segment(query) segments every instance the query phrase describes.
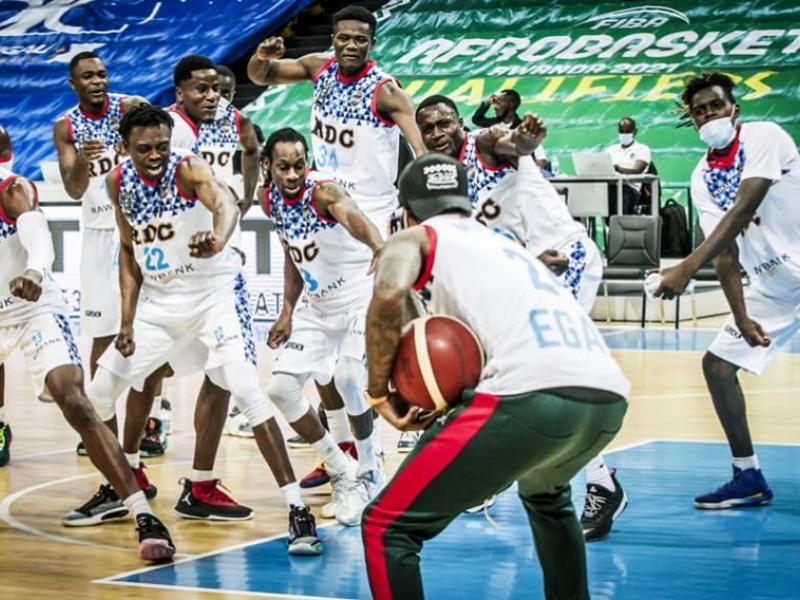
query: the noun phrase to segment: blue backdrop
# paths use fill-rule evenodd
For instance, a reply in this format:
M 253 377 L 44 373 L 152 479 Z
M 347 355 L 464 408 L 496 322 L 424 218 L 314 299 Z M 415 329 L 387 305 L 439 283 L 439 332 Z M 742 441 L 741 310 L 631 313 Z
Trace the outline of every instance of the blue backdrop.
M 172 69 L 178 60 L 186 54 L 202 54 L 221 64 L 239 58 L 264 37 L 310 4 L 312 0 L 129 0 L 2 0 L 0 5 L 0 123 L 9 131 L 14 147 L 15 171 L 29 177 L 40 178 L 38 162 L 45 159 L 56 160 L 51 131 L 54 121 L 77 101 L 67 82 L 69 61 L 77 52 L 93 50 L 104 59 L 110 78 L 109 91 L 144 96 L 156 104 L 167 105 L 173 101 Z

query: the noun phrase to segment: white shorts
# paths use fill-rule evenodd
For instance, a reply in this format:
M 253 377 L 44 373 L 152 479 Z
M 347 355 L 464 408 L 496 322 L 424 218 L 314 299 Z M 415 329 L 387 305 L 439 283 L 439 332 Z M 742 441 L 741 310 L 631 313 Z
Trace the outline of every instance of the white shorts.
M 591 312 L 602 278 L 603 268 L 601 255 L 595 243 L 588 236 L 582 235 L 576 238 L 572 238 L 561 244 L 554 249 L 564 253 L 569 257 L 569 264 L 567 269 L 560 278 L 564 286 L 569 289 L 587 313 Z
M 310 304 L 301 305 L 294 312 L 290 338 L 284 343 L 273 362 L 272 373 L 309 374 L 319 383 L 326 384 L 332 379 L 337 362 L 342 357 L 348 357 L 360 361 L 365 361 L 365 334 L 366 312 L 369 299 L 343 314 L 330 315 L 320 311 Z
M 134 322 L 134 340 L 136 345 L 134 354 L 126 358 L 121 355 L 112 344 L 97 363 L 114 374 L 127 380 L 137 389 L 141 389 L 144 379 L 163 364 L 169 362 L 177 374 L 184 375 L 199 371 L 205 371 L 233 362 L 244 361 L 256 366 L 256 353 L 245 279 L 240 274 L 230 285 L 229 289 L 221 290 L 200 301 L 195 309 L 187 314 L 167 313 L 148 304 L 140 302 Z
M 115 335 L 119 332 L 120 322 L 121 300 L 119 289 L 118 254 L 119 246 L 116 229 L 97 229 L 85 228 L 82 233 L 82 244 L 80 270 L 81 300 L 81 333 L 93 338 Z
M 759 324 L 772 341 L 769 347 L 751 347 L 742 337 L 732 316 L 729 318 L 708 349 L 710 353 L 749 372 L 760 375 L 772 359 L 791 339 L 800 328 L 800 299 L 796 298 L 788 299 L 768 297 L 751 288 L 745 292 L 745 304 L 748 316 Z
M 36 397 L 45 392 L 45 381 L 47 374 L 58 367 L 66 365 L 82 366 L 79 353 L 67 320 L 63 315 L 56 313 L 45 313 L 34 317 L 25 323 L 13 326 L 0 327 L 0 364 L 4 363 L 10 354 L 18 347 L 22 352 L 28 369 L 33 379 Z

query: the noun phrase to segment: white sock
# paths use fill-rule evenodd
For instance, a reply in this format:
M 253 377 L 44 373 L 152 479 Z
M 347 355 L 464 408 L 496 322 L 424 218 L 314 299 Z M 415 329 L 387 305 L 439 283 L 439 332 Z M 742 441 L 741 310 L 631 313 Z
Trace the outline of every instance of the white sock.
M 375 452 L 375 446 L 374 442 L 375 436 L 374 430 L 373 433 L 362 440 L 355 439 L 355 443 L 358 453 L 358 462 L 360 471 L 367 471 L 377 469 L 377 458 Z
M 190 480 L 193 482 L 200 482 L 209 481 L 214 479 L 213 474 L 213 470 L 202 470 L 192 469 Z
M 123 499 L 123 503 L 134 516 L 141 514 L 153 514 L 148 502 L 143 491 L 140 490 Z
M 611 477 L 611 474 L 605 463 L 602 455 L 598 455 L 587 464 L 586 473 L 587 484 L 592 485 L 599 485 L 611 491 L 615 491 L 616 487 Z
M 140 459 L 140 454 L 138 451 L 134 453 L 125 453 L 125 456 L 131 468 L 135 469 L 139 467 Z
M 156 418 L 160 419 L 161 407 L 161 395 L 157 395 L 159 396 L 155 396 L 153 403 L 150 410 L 149 417 Z
M 753 469 L 760 469 L 759 461 L 757 457 L 754 453 L 752 456 L 744 457 L 733 457 L 732 462 L 734 466 L 742 470 Z
M 312 445 L 321 458 L 325 461 L 327 470 L 333 475 L 344 473 L 348 470 L 348 460 L 344 453 L 334 441 L 334 437 L 327 431 L 324 436 Z
M 378 415 L 375 416 L 377 417 L 373 419 L 373 438 L 374 450 L 376 455 L 383 455 L 384 453 L 382 444 L 381 440 L 383 424 L 383 419 Z
M 4 406 L 0 406 L 0 423 L 5 423 L 6 421 L 5 406 L 3 405 Z
M 349 420 L 345 408 L 343 408 L 333 410 L 325 409 L 329 430 L 336 444 L 344 442 L 353 441 Z
M 105 476 L 101 473 L 100 476 L 101 481 L 101 485 L 104 486 L 109 485 L 109 482 Z
M 295 482 L 294 482 L 281 487 L 280 490 L 286 503 L 287 508 L 291 509 L 292 506 L 296 506 L 301 508 L 305 506 L 305 504 L 301 496 L 299 485 Z

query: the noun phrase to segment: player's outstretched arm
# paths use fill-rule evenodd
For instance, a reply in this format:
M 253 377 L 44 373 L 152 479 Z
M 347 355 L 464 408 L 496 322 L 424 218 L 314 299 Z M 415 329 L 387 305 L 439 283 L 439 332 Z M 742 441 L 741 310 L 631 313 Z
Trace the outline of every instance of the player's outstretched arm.
M 361 211 L 353 200 L 341 186 L 334 182 L 325 182 L 315 187 L 313 194 L 319 210 L 331 217 L 344 227 L 353 237 L 370 248 L 374 255 L 378 253 L 383 245 L 383 240 L 379 231 L 369 218 Z
M 417 158 L 428 152 L 423 142 L 419 128 L 416 121 L 413 101 L 399 85 L 393 81 L 388 81 L 379 87 L 376 105 L 379 113 L 396 124 L 409 143 Z
M 247 70 L 248 76 L 256 85 L 287 84 L 310 81 L 330 56 L 326 54 L 316 53 L 308 54 L 297 59 L 282 59 L 285 52 L 284 40 L 280 37 L 269 37 L 260 43 L 256 50 L 249 60 Z
M 536 114 L 525 114 L 517 128 L 510 131 L 504 128 L 498 127 L 490 129 L 492 142 L 491 153 L 498 157 L 514 158 L 525 155 L 529 155 L 542 143 L 548 132 L 543 120 Z
M 284 271 L 283 276 L 284 286 L 283 305 L 280 313 L 268 334 L 267 343 L 270 348 L 276 348 L 289 339 L 292 328 L 292 317 L 294 309 L 304 287 L 304 282 L 296 266 L 292 261 L 287 249 L 284 244 Z
M 222 250 L 230 238 L 240 215 L 240 211 L 236 204 L 236 199 L 229 189 L 214 178 L 211 168 L 205 160 L 194 156 L 181 163 L 177 176 L 181 188 L 191 195 L 196 195 L 198 199 L 213 215 L 213 231 L 198 232 L 193 235 L 189 244 L 192 256 L 203 258 L 209 258 Z
M 90 177 L 89 172 L 91 161 L 100 157 L 105 150 L 105 144 L 100 140 L 83 140 L 81 152 L 77 152 L 69 134 L 69 126 L 66 118 L 61 118 L 55 123 L 53 131 L 53 139 L 58 155 L 60 172 L 65 190 L 70 197 L 77 200 L 83 196 L 88 186 Z
M 44 214 L 38 209 L 35 190 L 29 181 L 21 177 L 16 177 L 5 189 L 0 197 L 0 203 L 4 213 L 8 218 L 16 220 L 17 232 L 20 242 L 27 254 L 27 262 L 25 271 L 10 281 L 9 288 L 12 295 L 33 302 L 37 301 L 41 294 L 45 271 L 50 269 L 55 256 L 51 237 Z
M 106 187 L 109 197 L 114 208 L 115 218 L 120 239 L 120 248 L 118 258 L 120 291 L 121 295 L 121 321 L 120 330 L 115 341 L 115 346 L 123 356 L 130 356 L 135 351 L 133 324 L 135 316 L 142 279 L 141 271 L 135 257 L 133 245 L 134 241 L 134 231 L 122 212 L 119 202 L 118 192 L 119 188 L 119 170 L 115 169 L 106 176 Z
M 252 122 L 247 116 L 240 114 L 239 121 L 241 134 L 240 137 L 240 143 L 242 147 L 242 164 L 243 186 L 244 196 L 239 205 L 242 216 L 247 212 L 252 204 L 258 181 L 259 171 L 259 143 Z
M 691 254 L 678 264 L 661 271 L 662 283 L 654 294 L 669 299 L 681 293 L 697 270 L 709 261 L 715 258 L 734 243 L 736 238 L 752 221 L 772 182 L 770 179 L 757 177 L 745 179 L 741 182 L 735 201 L 709 235 Z

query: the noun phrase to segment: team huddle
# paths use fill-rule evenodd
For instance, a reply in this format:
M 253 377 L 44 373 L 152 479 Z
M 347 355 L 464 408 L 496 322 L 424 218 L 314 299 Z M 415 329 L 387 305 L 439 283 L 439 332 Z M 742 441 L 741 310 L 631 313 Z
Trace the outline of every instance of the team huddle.
M 584 541 L 604 538 L 628 502 L 624 490 L 600 454 L 622 427 L 630 386 L 589 316 L 603 274 L 602 254 L 532 158 L 548 131 L 539 116 L 526 113 L 517 126 L 466 130 L 453 100 L 433 95 L 416 104 L 370 57 L 377 23 L 369 10 L 349 6 L 334 15 L 333 52 L 285 60 L 281 37 L 260 43 L 247 66 L 250 79 L 259 85 L 312 83 L 311 152 L 303 135 L 290 127 L 273 130 L 260 148 L 252 122 L 220 94 L 227 73 L 204 56 L 188 55 L 174 66 L 175 104 L 162 110 L 140 97 L 108 92 L 108 75 L 102 59 L 89 51 L 73 57 L 68 77 L 79 103 L 55 123 L 54 140 L 65 190 L 82 205 L 81 328 L 93 338 L 88 377 L 84 372 L 51 268 L 55 253 L 34 184 L 0 166 L 0 365 L 15 348 L 21 349 L 41 395 L 53 397 L 104 480 L 92 498 L 63 517 L 64 526 L 86 526 L 135 517 L 141 559 L 160 563 L 176 553 L 169 533 L 148 504 L 157 494 L 140 461 L 144 433 L 166 376 L 204 373 L 196 404 L 194 460 L 174 510 L 184 518 L 236 521 L 253 518 L 253 510 L 234 501 L 214 476 L 214 462 L 232 397 L 283 496 L 289 520 L 288 553 L 314 556 L 324 553 L 313 514 L 305 504 L 273 407 L 318 454 L 332 492 L 319 515 L 362 530 L 369 585 L 375 598 L 422 598 L 419 555 L 423 542 L 439 534 L 454 518 L 516 483 L 536 544 L 548 598 L 589 598 Z M 741 170 L 743 139 L 766 135 L 766 123 L 734 128 L 732 82 L 709 76 L 697 78 L 684 102 L 702 135 L 705 123 L 731 123 L 714 138 L 692 185 L 711 190 L 699 207 L 707 241 L 680 266 L 664 272 L 659 295 L 680 294 L 694 270 L 721 252 L 728 258 L 723 286 L 735 316 L 704 360 L 710 389 L 734 453 L 734 481 L 695 501 L 704 508 L 766 503 L 772 498 L 751 447 L 747 425 L 726 412 L 726 401 L 744 404 L 735 374 L 739 367 L 758 372 L 797 328 L 797 268 L 787 260 L 782 276 L 757 287 L 745 310 L 734 243 L 753 265 L 770 252 L 790 254 L 758 232 L 770 226 L 764 213 L 777 180 L 797 191 L 800 169 L 796 148 L 786 134 L 779 158 L 764 157 L 750 176 Z M 391 400 L 391 367 L 405 323 L 425 313 L 456 316 L 474 331 L 487 357 L 480 381 L 458 406 L 441 415 L 412 408 L 402 415 Z M 240 220 L 255 202 L 272 222 L 284 250 L 284 304 L 267 338 L 276 351 L 267 390 L 261 390 L 240 238 Z M 378 454 L 378 415 L 402 431 L 425 430 L 414 449 L 389 482 Z M 584 467 L 589 488 L 580 520 L 572 505 L 570 481 Z M 792 316 L 782 323 L 755 323 L 770 312 L 778 284 Z M 302 392 L 311 378 L 332 418 L 326 427 Z M 127 390 L 127 411 L 119 444 L 115 402 Z M 416 158 L 401 170 L 400 144 L 408 144 Z M 241 185 L 234 174 L 233 155 L 241 148 Z M 735 200 L 739 189 L 750 194 L 746 213 Z M 713 153 L 734 144 L 732 159 Z

